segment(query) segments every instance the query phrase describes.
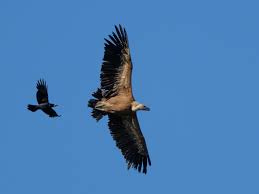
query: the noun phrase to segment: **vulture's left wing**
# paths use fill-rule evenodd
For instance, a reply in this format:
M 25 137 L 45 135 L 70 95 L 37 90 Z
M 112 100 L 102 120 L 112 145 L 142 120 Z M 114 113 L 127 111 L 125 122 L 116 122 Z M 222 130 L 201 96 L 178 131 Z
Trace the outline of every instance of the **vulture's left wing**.
M 111 97 L 123 92 L 130 93 L 128 94 L 132 95 L 131 83 L 132 65 L 129 46 L 127 34 L 126 30 L 120 24 L 119 27 L 115 26 L 116 32 L 115 34 L 113 31 L 112 35 L 109 35 L 110 40 L 105 39 L 106 43 L 105 44 L 105 49 L 103 61 L 100 78 L 101 78 L 101 89 L 105 92 L 103 97 Z
M 48 103 L 48 93 L 47 88 L 46 81 L 42 79 L 41 79 L 37 82 L 37 86 L 36 86 L 38 90 L 36 95 L 38 103 L 38 104 L 47 103 Z
M 151 165 L 151 161 L 148 152 L 144 137 L 143 137 L 138 121 L 137 116 L 135 112 L 134 112 L 129 115 L 125 115 L 109 114 L 109 123 L 108 123 L 110 130 L 111 134 L 116 142 L 117 147 L 121 150 L 122 153 L 128 164 L 128 168 L 132 167 L 136 169 L 140 172 L 143 166 L 143 173 L 147 173 L 147 164 Z

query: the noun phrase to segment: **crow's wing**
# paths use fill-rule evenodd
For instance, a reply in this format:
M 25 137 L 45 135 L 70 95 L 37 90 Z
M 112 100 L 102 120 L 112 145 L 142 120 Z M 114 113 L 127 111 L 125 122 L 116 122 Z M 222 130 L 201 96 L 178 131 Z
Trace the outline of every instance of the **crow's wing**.
M 47 88 L 46 81 L 42 79 L 41 79 L 37 82 L 37 86 L 36 86 L 38 90 L 36 95 L 38 103 L 39 104 L 46 103 L 50 102 L 48 100 L 48 93 Z
M 57 114 L 54 109 L 50 107 L 45 107 L 47 108 L 43 108 L 42 111 L 48 115 L 50 116 L 48 117 L 57 117 L 61 116 Z

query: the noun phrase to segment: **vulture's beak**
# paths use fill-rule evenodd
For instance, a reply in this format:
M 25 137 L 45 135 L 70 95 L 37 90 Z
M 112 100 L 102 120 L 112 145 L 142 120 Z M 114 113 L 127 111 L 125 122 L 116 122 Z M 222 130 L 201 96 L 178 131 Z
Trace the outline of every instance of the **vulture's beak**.
M 150 108 L 146 106 L 144 106 L 143 110 L 148 111 L 150 111 Z

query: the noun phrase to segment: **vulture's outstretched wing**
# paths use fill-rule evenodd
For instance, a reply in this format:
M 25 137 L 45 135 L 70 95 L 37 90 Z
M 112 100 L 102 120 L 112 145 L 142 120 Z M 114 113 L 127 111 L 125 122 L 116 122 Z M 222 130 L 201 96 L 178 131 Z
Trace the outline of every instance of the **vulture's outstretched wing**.
M 37 86 L 36 86 L 38 90 L 36 95 L 37 97 L 38 104 L 47 103 L 48 103 L 48 93 L 47 88 L 46 81 L 42 79 L 41 79 L 37 82 Z
M 128 168 L 132 167 L 136 169 L 137 169 L 140 173 L 143 166 L 143 173 L 147 173 L 147 164 L 151 165 L 151 163 L 146 145 L 145 140 L 140 129 L 136 113 L 134 112 L 133 112 L 129 115 L 125 115 L 109 114 L 109 121 L 108 126 L 109 124 L 110 131 L 115 141 L 117 146 L 121 151 L 128 164 Z
M 106 43 L 105 44 L 105 49 L 103 61 L 100 78 L 101 78 L 101 88 L 104 92 L 104 97 L 110 97 L 114 96 L 123 91 L 132 95 L 131 83 L 132 65 L 129 47 L 127 34 L 126 30 L 120 24 L 119 27 L 115 26 L 116 32 L 115 34 L 113 31 L 112 35 L 109 35 L 110 40 L 105 39 Z
M 57 114 L 53 108 L 49 107 L 45 108 L 41 110 L 48 115 L 50 116 L 48 117 L 57 117 L 61 116 Z

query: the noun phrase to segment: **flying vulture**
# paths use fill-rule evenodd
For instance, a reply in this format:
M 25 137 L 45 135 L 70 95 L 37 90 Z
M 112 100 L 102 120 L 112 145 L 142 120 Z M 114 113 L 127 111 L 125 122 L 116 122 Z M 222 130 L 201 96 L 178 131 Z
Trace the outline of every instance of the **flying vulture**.
M 104 54 L 100 77 L 101 81 L 101 86 L 91 95 L 95 98 L 88 101 L 88 106 L 93 109 L 92 111 L 92 115 L 98 122 L 103 116 L 108 115 L 109 120 L 108 125 L 112 136 L 115 141 L 117 146 L 121 151 L 128 165 L 128 169 L 132 167 L 146 174 L 147 170 L 147 164 L 151 165 L 151 161 L 149 156 L 148 151 L 144 137 L 141 131 L 137 116 L 136 111 L 141 110 L 149 111 L 150 109 L 143 104 L 136 101 L 133 96 L 132 91 L 131 79 L 132 73 L 132 64 L 127 34 L 126 30 L 120 24 L 119 27 L 115 26 L 116 33 L 114 32 L 109 36 L 110 40 L 106 39 L 105 40 Z
M 61 115 L 58 115 L 52 107 L 56 107 L 57 105 L 50 103 L 49 104 L 48 96 L 48 92 L 47 88 L 46 81 L 42 79 L 40 79 L 37 83 L 36 87 L 38 90 L 36 94 L 37 99 L 38 103 L 38 105 L 34 105 L 28 104 L 28 110 L 32 111 L 33 112 L 37 111 L 39 109 L 41 110 L 48 115 L 50 116 L 48 117 L 57 117 Z

